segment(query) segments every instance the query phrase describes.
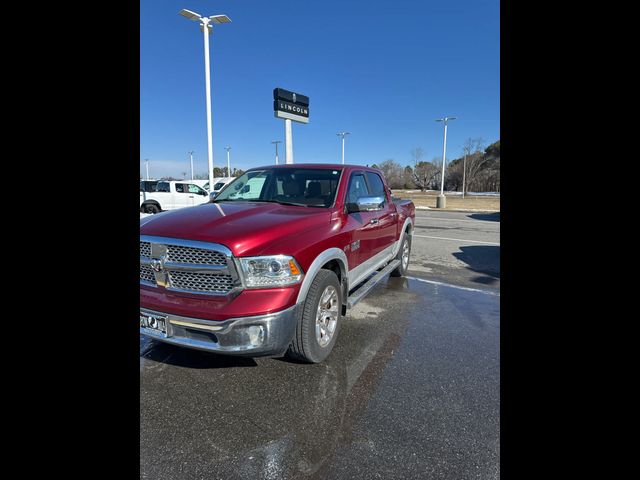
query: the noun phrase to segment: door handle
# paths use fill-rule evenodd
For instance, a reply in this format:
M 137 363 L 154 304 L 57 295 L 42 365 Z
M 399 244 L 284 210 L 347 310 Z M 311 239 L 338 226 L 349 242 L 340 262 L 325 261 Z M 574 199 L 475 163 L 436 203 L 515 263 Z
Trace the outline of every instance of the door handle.
M 192 195 L 190 195 L 189 198 L 194 198 L 194 196 Z
M 370 224 L 377 224 L 379 223 L 379 219 L 371 219 L 370 222 Z

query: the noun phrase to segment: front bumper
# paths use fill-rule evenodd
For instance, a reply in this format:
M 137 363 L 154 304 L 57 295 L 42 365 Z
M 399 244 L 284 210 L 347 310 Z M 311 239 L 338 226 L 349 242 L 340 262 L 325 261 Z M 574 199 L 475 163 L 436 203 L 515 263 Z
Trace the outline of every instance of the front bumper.
M 140 333 L 156 340 L 185 347 L 224 354 L 254 356 L 279 356 L 285 353 L 294 335 L 301 304 L 297 304 L 292 307 L 275 313 L 265 315 L 230 319 L 223 321 L 214 321 L 180 316 L 143 308 L 139 308 L 141 315 L 157 315 L 167 317 L 166 324 L 166 335 L 158 333 L 152 333 L 141 328 Z

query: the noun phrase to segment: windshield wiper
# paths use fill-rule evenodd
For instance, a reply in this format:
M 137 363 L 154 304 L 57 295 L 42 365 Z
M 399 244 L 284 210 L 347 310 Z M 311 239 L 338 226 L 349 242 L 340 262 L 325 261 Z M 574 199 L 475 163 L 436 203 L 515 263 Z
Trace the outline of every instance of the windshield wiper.
M 260 200 L 264 202 L 276 203 L 284 205 L 301 206 L 307 207 L 309 205 L 299 203 L 289 202 L 272 199 L 270 200 Z

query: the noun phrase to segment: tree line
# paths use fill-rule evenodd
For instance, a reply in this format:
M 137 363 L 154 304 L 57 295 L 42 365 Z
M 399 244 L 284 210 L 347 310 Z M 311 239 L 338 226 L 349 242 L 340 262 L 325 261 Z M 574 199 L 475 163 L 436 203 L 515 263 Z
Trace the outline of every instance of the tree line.
M 449 161 L 445 168 L 445 180 L 444 189 L 448 191 L 462 191 L 464 178 L 465 191 L 479 192 L 490 191 L 500 192 L 500 139 L 484 148 L 484 141 L 480 138 L 468 138 L 463 147 L 463 156 Z M 391 189 L 439 190 L 441 185 L 442 158 L 435 157 L 429 162 L 424 159 L 425 151 L 420 146 L 411 150 L 411 164 L 404 167 L 391 158 L 371 166 L 380 169 L 383 173 Z

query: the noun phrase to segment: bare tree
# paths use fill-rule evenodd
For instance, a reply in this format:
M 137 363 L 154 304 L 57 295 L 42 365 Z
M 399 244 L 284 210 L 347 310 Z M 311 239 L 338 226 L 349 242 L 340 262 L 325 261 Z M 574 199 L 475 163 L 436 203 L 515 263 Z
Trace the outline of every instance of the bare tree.
M 404 179 L 403 170 L 400 164 L 399 164 L 392 159 L 387 159 L 380 164 L 377 168 L 381 170 L 390 188 L 393 189 L 404 188 Z
M 423 191 L 433 186 L 436 179 L 440 172 L 440 168 L 436 165 L 437 159 L 432 162 L 420 161 L 415 166 L 413 176 L 414 183 Z
M 484 140 L 481 138 L 469 138 L 465 141 L 463 149 L 467 152 L 466 169 L 466 190 L 477 191 L 482 190 L 482 185 L 480 185 L 481 177 L 480 172 L 485 168 L 489 158 L 484 155 Z
M 412 162 L 414 167 L 420 162 L 421 162 L 425 155 L 425 152 L 423 148 L 419 147 L 414 147 L 411 151 Z

